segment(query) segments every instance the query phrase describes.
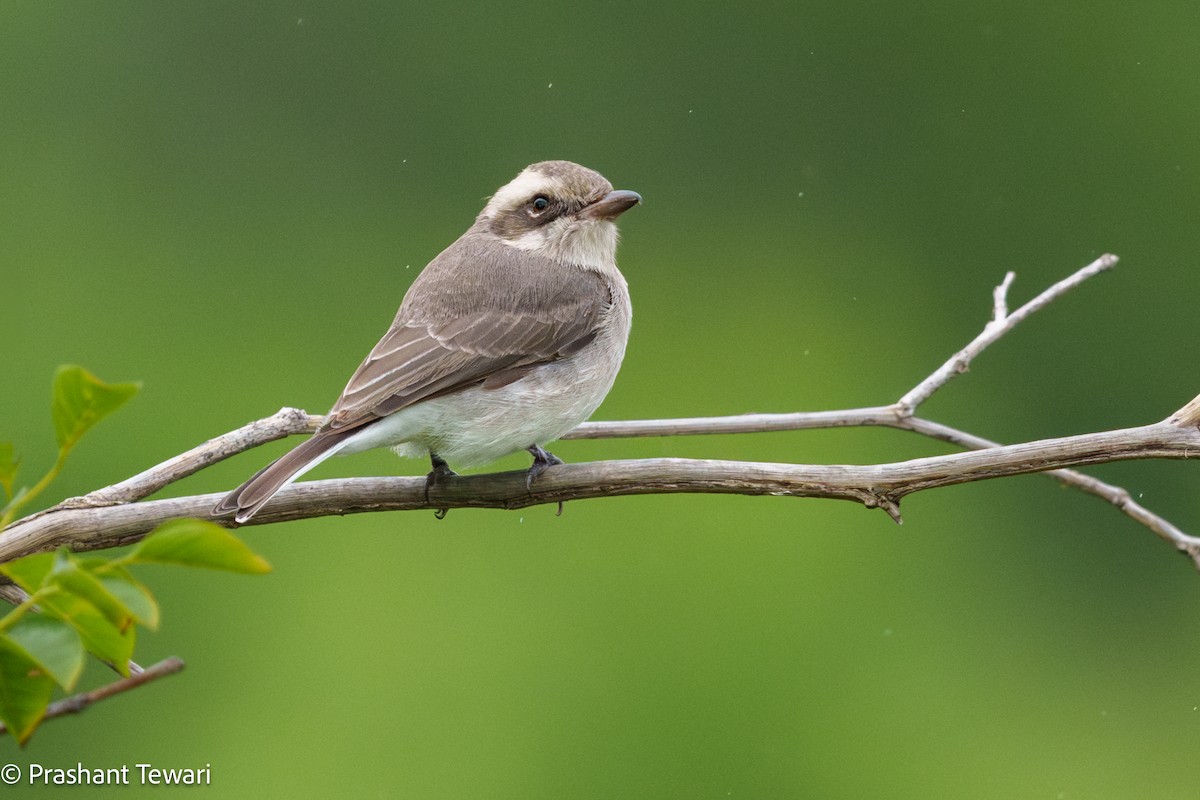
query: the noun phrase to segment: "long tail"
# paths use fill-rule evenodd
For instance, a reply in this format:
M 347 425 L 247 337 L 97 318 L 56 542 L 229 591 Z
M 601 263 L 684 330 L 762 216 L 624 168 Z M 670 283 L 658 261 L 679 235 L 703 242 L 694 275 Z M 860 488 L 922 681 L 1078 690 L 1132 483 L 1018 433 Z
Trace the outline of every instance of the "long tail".
M 316 434 L 261 470 L 240 486 L 224 497 L 212 510 L 212 516 L 223 516 L 234 511 L 236 523 L 245 523 L 279 491 L 346 445 L 349 439 L 345 432 L 323 432 Z

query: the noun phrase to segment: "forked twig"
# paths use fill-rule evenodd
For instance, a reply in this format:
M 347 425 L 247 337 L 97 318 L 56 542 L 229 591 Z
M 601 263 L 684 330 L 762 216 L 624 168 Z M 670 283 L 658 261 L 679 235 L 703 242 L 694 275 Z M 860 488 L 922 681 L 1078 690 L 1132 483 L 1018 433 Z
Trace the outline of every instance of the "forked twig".
M 980 353 L 1038 310 L 1118 262 L 1116 256 L 1104 255 L 1009 313 L 1008 292 L 1016 275 L 1010 271 L 993 292 L 992 317 L 979 335 L 893 404 L 847 410 L 674 419 L 584 423 L 564 438 L 610 438 L 756 432 L 854 426 L 880 426 L 901 429 L 980 452 L 870 466 L 818 466 L 668 459 L 566 465 L 547 472 L 535 483 L 532 495 L 512 473 L 460 477 L 440 482 L 435 497 L 425 500 L 421 479 L 354 479 L 302 483 L 280 493 L 254 521 L 271 522 L 330 514 L 399 509 L 459 507 L 519 507 L 561 500 L 640 493 L 717 492 L 842 498 L 884 509 L 899 522 L 899 499 L 915 491 L 960 482 L 1037 471 L 1110 502 L 1200 564 L 1200 541 L 1138 504 L 1123 489 L 1062 467 L 1131 458 L 1190 458 L 1200 455 L 1200 397 L 1161 423 L 1118 431 L 1006 446 L 914 415 L 922 403 L 967 368 Z M 0 562 L 63 544 L 85 550 L 137 540 L 160 521 L 180 516 L 204 515 L 216 496 L 189 497 L 133 504 L 158 489 L 232 455 L 290 434 L 314 431 L 321 418 L 290 408 L 219 437 L 129 479 L 15 523 L 0 540 Z

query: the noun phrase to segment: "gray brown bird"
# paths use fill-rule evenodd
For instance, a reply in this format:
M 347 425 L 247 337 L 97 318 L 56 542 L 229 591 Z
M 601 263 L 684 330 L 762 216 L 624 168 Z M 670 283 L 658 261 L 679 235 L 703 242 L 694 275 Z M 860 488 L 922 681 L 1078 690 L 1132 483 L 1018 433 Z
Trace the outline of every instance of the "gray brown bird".
M 276 493 L 328 457 L 385 446 L 409 457 L 429 456 L 432 466 L 427 485 L 452 472 L 449 465 L 477 466 L 525 448 L 535 457 L 526 481 L 560 461 L 543 448 L 588 418 L 608 394 L 623 359 L 631 323 L 631 305 L 626 282 L 615 261 L 618 236 L 615 219 L 642 199 L 633 191 L 617 190 L 599 173 L 568 161 L 545 161 L 529 166 L 492 196 L 467 232 L 429 263 L 410 287 L 390 328 L 354 373 L 317 433 L 228 494 L 213 510 L 215 517 L 232 513 L 239 524 L 248 520 Z

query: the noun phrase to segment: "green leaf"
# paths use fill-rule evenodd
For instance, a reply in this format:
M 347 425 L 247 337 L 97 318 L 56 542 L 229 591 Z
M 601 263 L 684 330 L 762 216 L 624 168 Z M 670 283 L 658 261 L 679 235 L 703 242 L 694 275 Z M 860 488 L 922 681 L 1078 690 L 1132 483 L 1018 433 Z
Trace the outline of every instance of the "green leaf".
M 11 499 L 13 495 L 13 486 L 20 462 L 20 458 L 15 453 L 11 442 L 0 442 L 0 486 L 7 497 Z
M 135 579 L 127 571 L 120 569 L 99 577 L 100 582 L 114 596 L 118 598 L 133 615 L 138 623 L 151 630 L 157 630 L 160 618 L 158 604 L 149 589 Z
M 179 519 L 164 523 L 148 536 L 129 554 L 127 563 L 153 563 L 187 565 L 254 574 L 262 574 L 271 571 L 270 565 L 231 533 L 210 522 L 194 519 Z
M 65 592 L 57 592 L 46 595 L 41 604 L 44 612 L 67 622 L 80 636 L 86 649 L 102 659 L 114 665 L 123 676 L 128 676 L 128 665 L 136 639 L 136 626 L 130 625 L 122 632 L 88 601 L 77 595 Z
M 63 621 L 43 615 L 27 614 L 7 632 L 7 636 L 24 650 L 27 655 L 65 690 L 71 690 L 81 674 L 84 664 L 84 648 L 77 632 Z
M 56 554 L 54 566 L 49 579 L 50 583 L 56 584 L 64 590 L 84 599 L 96 609 L 120 631 L 126 630 L 134 620 L 134 614 L 122 601 L 105 587 L 97 577 L 81 566 L 79 562 L 65 549 L 60 549 Z
M 55 553 L 37 553 L 0 565 L 0 572 L 12 579 L 15 583 L 27 592 L 31 594 L 41 587 L 53 568 L 55 560 Z
M 69 449 L 94 425 L 133 397 L 140 390 L 140 383 L 107 384 L 77 365 L 63 365 L 57 370 L 54 381 L 52 412 L 59 449 Z
M 0 635 L 0 716 L 19 743 L 24 744 L 39 724 L 51 699 L 55 683 L 25 652 L 23 648 L 4 635 Z

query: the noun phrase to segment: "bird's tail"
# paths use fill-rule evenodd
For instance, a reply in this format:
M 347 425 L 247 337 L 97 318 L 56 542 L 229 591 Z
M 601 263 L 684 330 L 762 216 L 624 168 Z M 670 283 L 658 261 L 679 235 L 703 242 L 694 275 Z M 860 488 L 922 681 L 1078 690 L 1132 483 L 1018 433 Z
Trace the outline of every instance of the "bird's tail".
M 233 512 L 236 523 L 245 523 L 265 505 L 271 497 L 327 458 L 333 455 L 349 442 L 344 433 L 323 432 L 315 435 L 261 470 L 236 489 L 224 497 L 212 510 L 212 516 L 223 516 Z

